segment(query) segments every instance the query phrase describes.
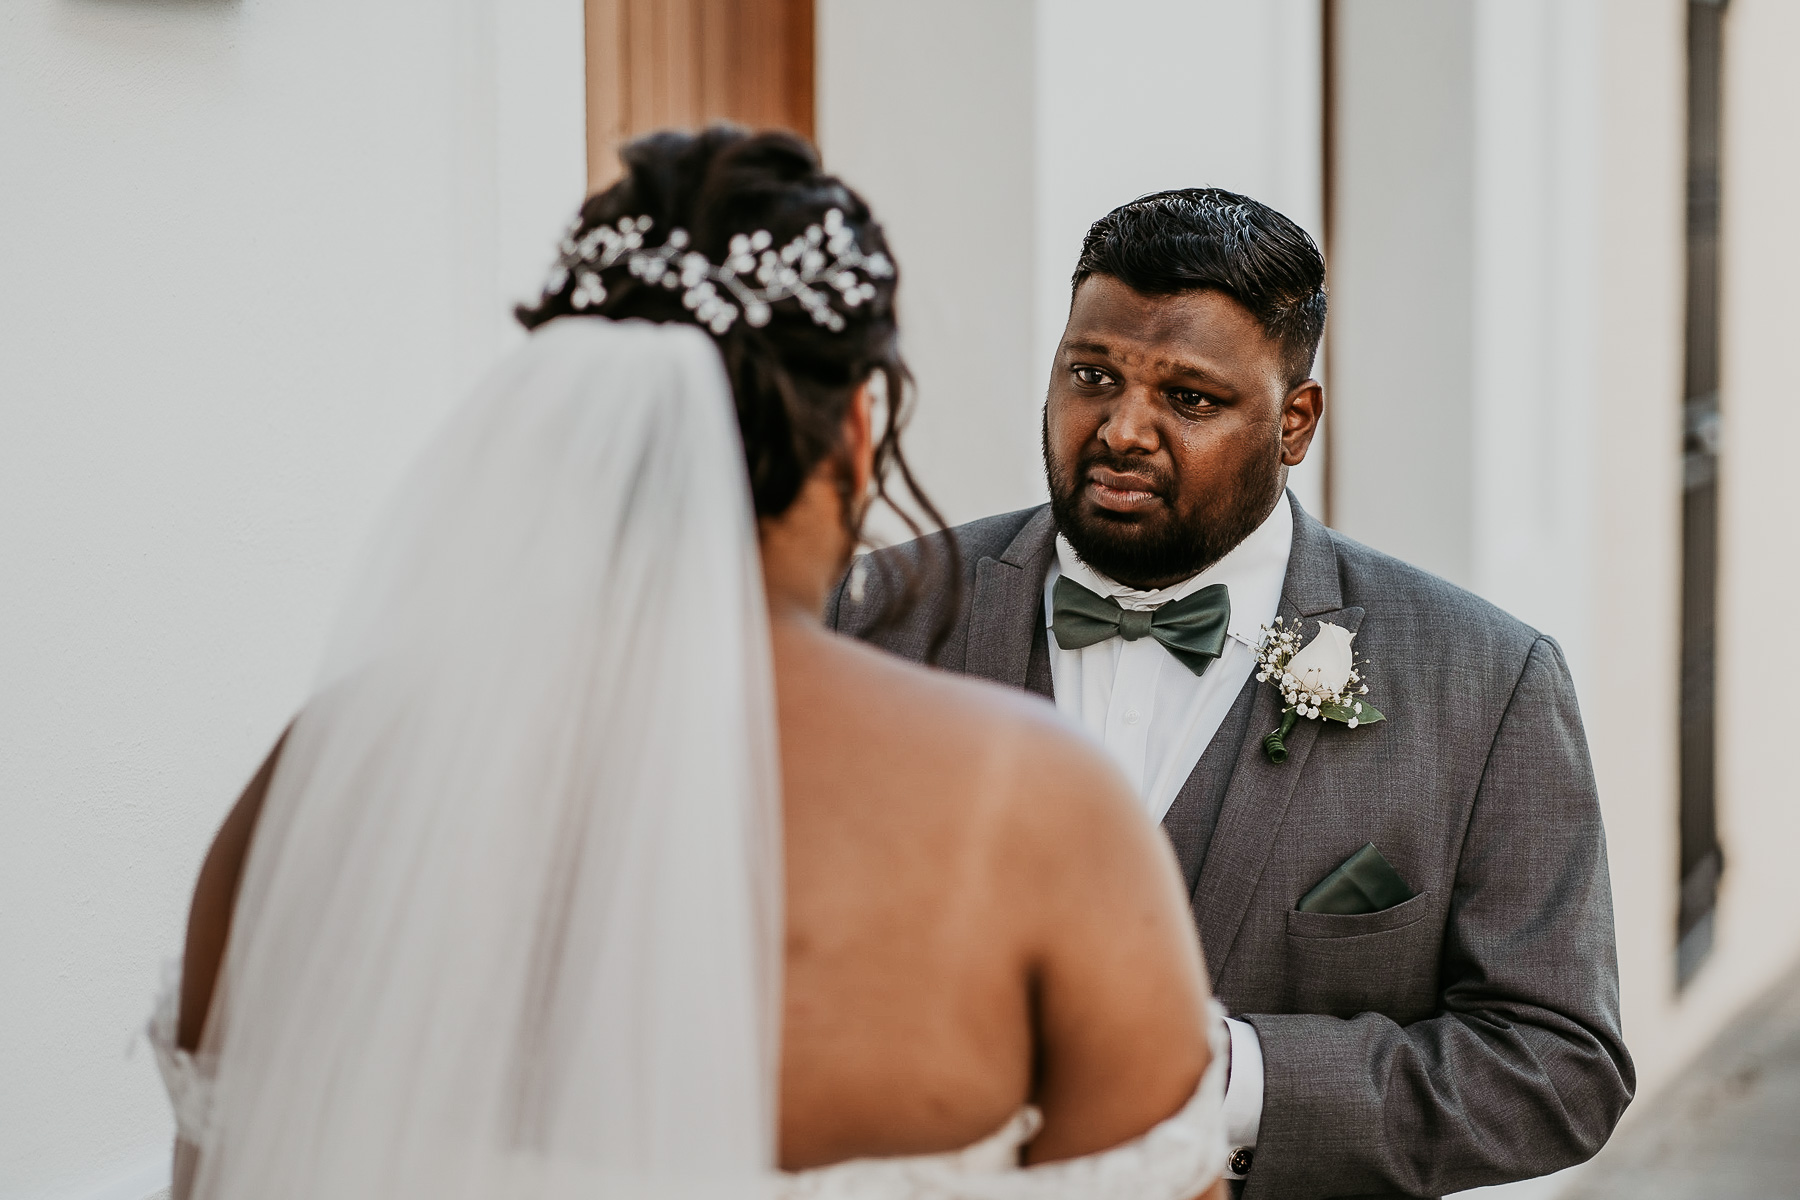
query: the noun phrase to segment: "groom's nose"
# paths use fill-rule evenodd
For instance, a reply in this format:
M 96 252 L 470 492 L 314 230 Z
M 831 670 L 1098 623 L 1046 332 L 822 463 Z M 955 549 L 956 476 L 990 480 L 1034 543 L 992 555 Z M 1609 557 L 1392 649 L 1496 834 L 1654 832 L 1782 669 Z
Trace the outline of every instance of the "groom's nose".
M 1157 419 L 1158 415 L 1156 397 L 1151 389 L 1138 387 L 1125 390 L 1117 398 L 1097 431 L 1099 439 L 1112 451 L 1119 454 L 1152 453 L 1160 447 Z

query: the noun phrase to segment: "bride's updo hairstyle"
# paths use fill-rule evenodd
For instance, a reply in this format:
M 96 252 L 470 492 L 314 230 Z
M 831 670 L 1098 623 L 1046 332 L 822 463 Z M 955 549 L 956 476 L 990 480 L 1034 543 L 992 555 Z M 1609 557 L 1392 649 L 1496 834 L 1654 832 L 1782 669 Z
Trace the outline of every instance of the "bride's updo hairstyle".
M 585 289 L 582 269 L 557 272 L 537 305 L 520 305 L 515 315 L 528 329 L 565 315 L 691 323 L 707 330 L 718 346 L 732 388 L 756 515 L 771 518 L 785 513 L 816 466 L 842 451 L 842 426 L 859 386 L 878 377 L 885 400 L 874 443 L 874 488 L 917 537 L 944 529 L 942 518 L 917 484 L 898 442 L 908 406 L 909 373 L 899 351 L 895 304 L 897 276 L 880 226 L 859 194 L 823 170 L 814 147 L 796 135 L 717 125 L 697 134 L 665 130 L 635 140 L 620 150 L 624 177 L 586 201 L 565 246 L 649 221 L 640 231 L 644 250 L 665 245 L 674 229 L 686 232 L 685 252 L 697 252 L 713 264 L 724 264 L 743 248 L 732 240 L 767 231 L 776 251 L 818 229 L 842 227 L 854 235 L 856 252 L 886 260 L 887 271 L 857 271 L 853 304 L 827 283 L 815 290 L 829 299 L 835 319 L 822 324 L 798 297 L 776 300 L 759 313 L 759 325 L 728 291 L 719 295 L 734 306 L 734 319 L 714 325 L 683 301 L 686 289 L 629 267 L 627 256 L 597 272 L 602 294 Z M 897 619 L 920 597 L 928 574 L 954 587 L 959 578 L 952 538 L 932 537 L 938 562 L 921 564 L 896 588 L 881 589 L 894 597 L 881 623 Z M 847 525 L 858 538 L 863 508 L 847 469 L 838 474 Z M 904 484 L 907 503 L 897 503 L 888 488 L 894 475 Z M 949 618 L 933 638 L 933 654 L 948 635 Z

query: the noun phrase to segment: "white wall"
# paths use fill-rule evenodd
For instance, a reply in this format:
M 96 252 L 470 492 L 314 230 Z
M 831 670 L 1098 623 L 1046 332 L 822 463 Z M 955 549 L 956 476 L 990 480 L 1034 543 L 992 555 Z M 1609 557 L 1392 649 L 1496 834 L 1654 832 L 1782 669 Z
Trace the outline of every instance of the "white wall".
M 1769 685 L 1800 677 L 1800 646 L 1787 632 L 1789 610 L 1800 591 L 1800 538 L 1794 530 L 1792 477 L 1786 466 L 1800 440 L 1800 412 L 1793 398 L 1794 329 L 1800 328 L 1800 234 L 1794 223 L 1794 196 L 1800 193 L 1800 158 L 1795 155 L 1795 130 L 1800 128 L 1800 80 L 1793 71 L 1792 48 L 1800 44 L 1800 7 L 1785 0 L 1733 0 L 1726 13 L 1723 203 L 1721 529 L 1719 667 L 1719 826 L 1725 857 L 1713 954 L 1685 994 L 1669 1007 L 1671 1039 L 1680 1049 L 1698 1049 L 1720 1019 L 1742 1008 L 1800 956 L 1800 904 L 1794 900 L 1794 850 L 1800 846 L 1800 788 L 1789 749 L 1794 739 L 1792 705 Z
M 1476 591 L 1560 639 L 1579 677 L 1589 669 L 1594 498 L 1591 485 L 1599 311 L 1600 139 L 1599 5 L 1591 0 L 1344 0 L 1340 7 L 1336 237 L 1333 253 L 1332 383 L 1340 421 L 1334 430 L 1333 523 L 1357 537 Z
M 1800 10 L 1782 0 L 1733 0 L 1727 14 L 1723 360 L 1724 437 L 1719 667 L 1720 832 L 1726 856 L 1713 953 L 1685 991 L 1675 987 L 1685 142 L 1686 6 L 1681 0 L 1344 0 L 1343 79 L 1340 187 L 1336 226 L 1333 361 L 1339 420 L 1335 474 L 1337 522 L 1348 532 L 1446 573 L 1564 641 L 1580 692 L 1606 818 L 1618 933 L 1625 1030 L 1641 1079 L 1631 1123 L 1738 1011 L 1800 956 L 1800 907 L 1791 902 L 1792 849 L 1800 840 L 1800 791 L 1781 752 L 1790 718 L 1768 685 L 1800 674 L 1800 652 L 1780 632 L 1780 615 L 1800 584 L 1780 456 L 1800 438 L 1788 382 L 1800 255 L 1790 201 L 1800 182 L 1791 132 L 1800 125 L 1800 88 L 1786 60 L 1800 36 Z M 1453 210 L 1467 171 L 1467 209 Z M 1508 1195 L 1554 1194 L 1550 1183 Z
M 1800 42 L 1800 10 L 1786 0 L 1732 0 L 1725 19 L 1721 387 L 1722 425 L 1717 735 L 1719 832 L 1725 855 L 1712 952 L 1685 990 L 1675 989 L 1673 944 L 1677 903 L 1677 721 L 1685 188 L 1686 5 L 1679 0 L 1607 0 L 1597 5 L 1588 71 L 1599 87 L 1596 190 L 1591 329 L 1597 358 L 1588 438 L 1549 450 L 1577 456 L 1593 474 L 1586 511 L 1593 562 L 1585 574 L 1591 656 L 1582 694 L 1606 811 L 1618 921 L 1626 1035 L 1640 1069 L 1639 1099 L 1625 1119 L 1636 1120 L 1734 1016 L 1800 958 L 1800 906 L 1792 902 L 1793 848 L 1800 843 L 1800 790 L 1786 755 L 1791 719 L 1768 682 L 1800 676 L 1800 649 L 1780 632 L 1782 616 L 1800 584 L 1784 458 L 1800 440 L 1800 419 L 1791 400 L 1792 331 L 1800 321 L 1800 299 L 1792 285 L 1800 260 L 1791 199 L 1800 185 L 1792 131 L 1800 126 L 1800 85 L 1791 68 L 1791 48 Z
M 1262 198 L 1318 235 L 1321 222 L 1318 6 L 1311 0 L 1247 4 L 1224 0 L 1121 0 L 1103 6 L 1074 0 L 926 0 L 905 5 L 819 0 L 819 136 L 827 164 L 866 194 L 891 234 L 902 271 L 902 317 L 906 349 L 920 385 L 918 416 L 907 444 L 928 488 L 953 523 L 1042 501 L 1040 419 L 1050 360 L 1067 311 L 1069 278 L 1087 225 L 1120 203 L 1162 188 L 1214 184 Z M 1294 487 L 1316 508 L 1320 494 L 1316 458 L 1295 472 Z
M 1595 596 L 1606 584 L 1591 571 L 1597 516 L 1591 466 L 1598 422 L 1595 392 L 1604 366 L 1595 342 L 1602 300 L 1598 232 L 1625 197 L 1604 196 L 1600 172 L 1601 12 L 1597 0 L 1475 0 L 1474 11 L 1473 287 L 1471 357 L 1470 585 L 1479 593 L 1560 640 L 1578 681 L 1594 682 L 1591 643 Z
M 367 5 L 344 0 L 13 0 L 0 10 L 0 264 L 0 923 L 0 1197 L 141 1196 L 162 1172 L 170 1120 L 147 1050 L 127 1051 L 145 1016 L 162 961 L 178 952 L 191 880 L 214 826 L 303 694 L 344 566 L 374 505 L 435 418 L 509 338 L 504 307 L 525 291 L 580 196 L 584 178 L 580 3 L 503 6 L 495 0 Z
M 1607 824 L 1626 1036 L 1639 1068 L 1640 1094 L 1628 1120 L 1665 1084 L 1698 1044 L 1675 1037 L 1667 1019 L 1673 1003 L 1676 902 L 1682 388 L 1685 261 L 1685 3 L 1681 0 L 1610 0 L 1602 7 L 1601 49 L 1591 65 L 1600 90 L 1599 209 L 1606 219 L 1595 232 L 1595 262 L 1600 282 L 1592 326 L 1600 369 L 1594 382 L 1596 432 L 1585 455 L 1592 475 L 1592 560 L 1581 586 L 1590 598 L 1590 670 L 1578 681 Z

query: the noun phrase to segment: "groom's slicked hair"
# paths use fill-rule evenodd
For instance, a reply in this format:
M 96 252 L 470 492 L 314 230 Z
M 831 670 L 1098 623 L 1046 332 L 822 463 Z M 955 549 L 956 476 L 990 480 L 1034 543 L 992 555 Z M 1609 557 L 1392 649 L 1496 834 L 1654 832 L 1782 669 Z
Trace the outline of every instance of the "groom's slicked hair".
M 1118 207 L 1089 227 L 1072 281 L 1072 292 L 1092 275 L 1109 275 L 1144 295 L 1158 296 L 1211 288 L 1232 297 L 1252 313 L 1266 333 L 1281 345 L 1289 387 L 1305 379 L 1311 370 L 1324 327 L 1327 308 L 1324 259 L 1311 237 L 1293 221 L 1254 199 L 1217 188 L 1187 188 L 1154 193 Z

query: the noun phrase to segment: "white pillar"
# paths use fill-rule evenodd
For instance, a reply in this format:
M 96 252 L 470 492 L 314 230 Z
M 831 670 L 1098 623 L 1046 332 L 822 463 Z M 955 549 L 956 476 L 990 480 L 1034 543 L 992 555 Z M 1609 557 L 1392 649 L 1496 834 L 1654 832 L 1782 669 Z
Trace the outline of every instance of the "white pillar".
M 1473 271 L 1470 395 L 1472 470 L 1469 475 L 1469 585 L 1481 595 L 1559 638 L 1579 679 L 1588 675 L 1593 611 L 1594 471 L 1599 293 L 1598 229 L 1603 221 L 1599 145 L 1599 14 L 1594 0 L 1477 0 L 1474 6 Z
M 1594 542 L 1593 454 L 1598 360 L 1600 173 L 1599 17 L 1594 0 L 1340 0 L 1332 329 L 1333 522 L 1350 535 L 1463 585 L 1560 638 L 1579 678 L 1589 667 Z
M 1458 583 L 1472 583 L 1470 475 L 1473 455 L 1471 401 L 1473 178 L 1472 15 L 1465 0 L 1338 0 L 1334 228 L 1328 252 L 1330 384 L 1328 406 L 1333 453 L 1332 522 L 1352 536 Z
M 952 523 L 1036 503 L 1041 490 L 1037 432 L 1041 397 L 1032 341 L 1034 231 L 1038 218 L 1034 173 L 1034 6 L 1030 0 L 916 0 L 903 4 L 820 0 L 817 32 L 817 130 L 826 165 L 865 195 L 885 227 L 899 265 L 903 348 L 919 384 L 917 414 L 905 445 L 927 491 Z

